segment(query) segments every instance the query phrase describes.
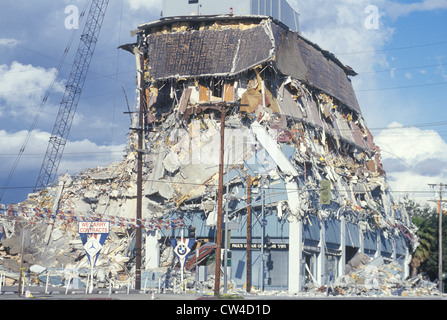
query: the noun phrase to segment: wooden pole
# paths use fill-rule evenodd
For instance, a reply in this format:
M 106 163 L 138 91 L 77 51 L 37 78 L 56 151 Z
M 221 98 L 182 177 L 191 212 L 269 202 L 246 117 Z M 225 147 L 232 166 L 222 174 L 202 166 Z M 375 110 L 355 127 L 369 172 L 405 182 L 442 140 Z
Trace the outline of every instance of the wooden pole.
M 438 282 L 439 290 L 442 294 L 443 290 L 443 283 L 442 279 L 443 274 L 442 269 L 442 220 L 443 215 L 442 204 L 444 201 L 442 198 L 443 187 L 447 185 L 440 182 L 439 187 L 439 200 L 433 200 L 438 203 L 437 204 L 438 220 Z M 429 184 L 429 186 L 433 188 L 439 185 L 433 184 Z
M 247 235 L 247 256 L 246 261 L 247 259 L 246 274 L 246 289 L 247 293 L 250 293 L 251 289 L 251 177 L 252 176 L 248 175 L 247 182 Z
M 439 250 L 438 255 L 438 273 L 439 285 L 439 289 L 441 293 L 443 292 L 443 288 L 442 273 L 443 275 L 442 268 L 442 215 L 442 191 L 443 185 L 441 182 L 440 187 L 439 197 L 438 210 L 439 215 L 438 222 L 438 240 L 439 244 L 438 249 Z
M 220 277 L 221 261 L 222 229 L 223 213 L 222 215 L 223 199 L 223 177 L 224 155 L 224 143 L 225 125 L 225 121 L 226 111 L 225 104 L 221 104 L 221 129 L 220 133 L 221 137 L 220 146 L 220 152 L 219 175 L 218 200 L 218 216 L 216 230 L 217 233 L 216 238 L 216 258 L 215 277 L 215 281 L 214 294 L 216 297 L 219 293 L 220 287 Z
M 141 70 L 137 70 L 140 72 L 140 81 L 139 85 L 140 91 L 139 116 L 138 139 L 138 147 L 137 154 L 138 152 L 137 165 L 137 194 L 136 217 L 138 225 L 136 231 L 136 268 L 135 289 L 140 291 L 141 287 L 141 276 L 142 254 L 142 231 L 140 226 L 142 217 L 142 188 L 143 156 L 144 123 L 144 114 L 145 98 L 144 79 L 143 75 L 144 65 L 144 58 L 141 54 L 140 61 L 141 61 L 140 66 Z
M 22 228 L 21 246 L 21 250 L 20 269 L 19 275 L 18 292 L 18 297 L 22 296 L 21 295 L 22 287 L 23 268 L 24 251 L 25 245 L 25 236 L 26 228 Z

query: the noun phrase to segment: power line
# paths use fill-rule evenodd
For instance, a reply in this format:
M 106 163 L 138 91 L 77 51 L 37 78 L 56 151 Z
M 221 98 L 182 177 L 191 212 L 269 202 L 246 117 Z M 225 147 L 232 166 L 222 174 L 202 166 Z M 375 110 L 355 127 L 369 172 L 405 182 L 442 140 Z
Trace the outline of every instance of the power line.
M 57 68 L 57 72 L 55 73 L 50 85 L 47 90 L 36 115 L 29 131 L 13 165 L 8 176 L 4 185 L 6 187 L 8 186 L 16 169 L 21 157 L 23 154 L 34 130 L 36 126 L 41 113 L 49 97 L 51 91 L 56 81 L 58 74 L 61 69 L 67 55 L 70 49 L 75 37 L 77 31 L 75 28 L 72 33 L 71 37 L 68 42 L 68 44 L 64 52 Z M 81 14 L 81 20 L 84 15 L 85 11 L 88 5 L 86 4 Z M 5 189 L 0 192 L 0 202 L 3 197 Z
M 381 88 L 363 89 L 359 89 L 355 91 L 357 92 L 366 92 L 381 91 L 394 90 L 411 88 L 422 87 L 427 87 L 432 86 L 443 85 L 447 84 L 447 80 L 443 82 L 431 83 L 427 84 L 423 84 L 404 86 L 395 87 Z
M 320 188 L 308 188 L 293 190 L 289 190 L 285 187 L 264 187 L 261 189 L 268 191 L 274 191 L 266 194 L 266 196 L 272 196 L 285 194 L 290 193 L 315 192 L 320 191 Z M 205 185 L 211 187 L 218 187 L 218 184 L 197 183 L 181 181 L 167 181 L 159 180 L 145 179 L 144 182 L 153 182 L 160 183 L 181 185 L 200 186 Z M 387 192 L 394 193 L 415 193 L 432 194 L 434 191 L 424 190 L 394 190 L 388 189 Z M 7 187 L 8 190 L 13 189 L 25 189 L 34 188 L 34 186 L 15 186 L 13 187 Z M 354 192 L 350 189 L 340 189 L 336 188 L 331 191 L 342 192 Z M 371 191 L 356 191 L 353 193 L 360 194 L 365 194 Z M 72 185 L 82 185 L 82 182 L 73 182 Z M 256 198 L 261 195 L 256 194 Z M 0 187 L 1 190 L 5 188 Z M 59 186 L 56 183 L 55 186 Z M 228 183 L 232 184 L 231 182 Z M 252 196 L 255 197 L 255 195 Z
M 396 130 L 410 128 L 420 128 L 425 127 L 440 126 L 447 125 L 447 120 L 443 121 L 425 123 L 409 125 L 404 125 L 397 127 L 383 127 L 367 128 L 371 131 L 376 130 Z
M 373 53 L 377 53 L 390 51 L 403 50 L 418 48 L 431 46 L 442 45 L 447 44 L 447 41 L 439 41 L 441 42 L 436 42 L 423 44 L 407 46 L 391 48 L 382 49 L 378 50 L 371 50 L 352 52 L 338 53 L 336 54 L 337 56 L 344 55 L 358 54 Z
M 384 69 L 375 71 L 373 70 L 361 72 L 359 72 L 360 75 L 365 74 L 372 74 L 388 72 L 394 71 L 398 71 L 411 70 L 418 69 L 431 68 L 435 67 L 446 66 L 447 64 L 447 63 L 440 63 L 438 64 L 422 66 L 416 66 L 410 67 L 398 68 Z
M 101 151 L 89 152 L 64 152 L 65 155 L 84 155 L 107 154 L 111 154 L 124 153 L 124 151 L 120 151 L 116 150 L 118 151 L 107 151 L 99 152 Z M 29 157 L 41 156 L 44 154 L 42 153 L 30 153 L 26 154 L 23 154 L 23 156 L 31 156 Z M 0 154 L 0 157 L 15 156 L 17 156 L 17 154 Z

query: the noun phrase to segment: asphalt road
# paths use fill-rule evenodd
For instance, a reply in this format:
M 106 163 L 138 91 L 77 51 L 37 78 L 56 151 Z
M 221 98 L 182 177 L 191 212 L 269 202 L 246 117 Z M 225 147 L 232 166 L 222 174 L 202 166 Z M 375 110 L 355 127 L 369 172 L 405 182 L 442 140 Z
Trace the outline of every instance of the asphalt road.
M 84 289 L 71 289 L 67 292 L 65 287 L 49 288 L 45 293 L 45 287 L 31 287 L 28 294 L 25 293 L 18 296 L 18 286 L 7 287 L 3 286 L 0 292 L 0 301 L 3 300 L 136 300 L 159 301 L 208 301 L 219 300 L 211 295 L 203 295 L 190 293 L 181 294 L 165 293 L 161 294 L 143 293 L 133 290 L 127 291 L 125 288 L 117 290 L 115 289 L 110 292 L 105 288 L 101 289 L 95 288 L 92 294 L 86 294 Z M 377 300 L 408 300 L 413 301 L 417 300 L 424 301 L 447 301 L 447 294 L 440 296 L 422 296 L 414 297 L 382 296 L 363 296 L 359 297 L 347 296 L 309 296 L 301 295 L 291 296 L 275 295 L 271 296 L 267 295 L 248 295 L 238 296 L 238 299 L 233 300 L 249 302 L 252 301 L 289 301 L 304 300 L 308 301 L 315 300 L 341 301 L 352 300 L 372 301 Z M 218 299 L 221 300 L 230 301 L 233 299 Z

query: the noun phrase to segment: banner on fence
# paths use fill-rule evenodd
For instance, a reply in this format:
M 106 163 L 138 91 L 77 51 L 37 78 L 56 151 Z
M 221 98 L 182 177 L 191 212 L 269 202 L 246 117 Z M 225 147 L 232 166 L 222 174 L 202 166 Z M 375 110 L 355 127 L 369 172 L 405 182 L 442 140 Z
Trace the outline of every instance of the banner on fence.
M 108 220 L 110 224 L 118 227 L 135 228 L 141 228 L 147 231 L 166 230 L 184 227 L 184 219 L 134 219 L 130 218 L 113 216 L 105 214 L 99 214 L 92 212 L 85 213 L 71 212 L 63 212 L 59 210 L 54 212 L 48 209 L 37 208 L 29 209 L 19 209 L 17 205 L 6 205 L 0 204 L 0 218 L 19 219 L 25 219 L 31 223 L 44 222 L 52 225 L 56 222 L 71 223 L 85 222 L 104 219 Z

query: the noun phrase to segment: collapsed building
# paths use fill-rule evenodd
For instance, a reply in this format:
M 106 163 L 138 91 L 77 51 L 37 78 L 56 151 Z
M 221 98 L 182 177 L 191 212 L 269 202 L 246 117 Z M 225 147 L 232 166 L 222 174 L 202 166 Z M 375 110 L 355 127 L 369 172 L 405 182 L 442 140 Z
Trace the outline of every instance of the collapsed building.
M 367 127 L 349 77 L 355 76 L 356 72 L 332 55 L 269 15 L 232 15 L 200 16 L 165 17 L 137 27 L 137 42 L 121 46 L 136 57 L 141 112 L 144 116 L 143 221 L 134 220 L 137 201 L 136 175 L 139 124 L 138 113 L 134 113 L 125 160 L 103 168 L 89 169 L 74 176 L 67 174 L 60 177 L 58 184 L 28 198 L 16 210 L 51 220 L 45 235 L 45 244 L 56 237 L 54 225 L 64 226 L 64 232 L 71 232 L 71 245 L 63 247 L 68 261 L 77 263 L 76 268 L 89 266 L 74 229 L 67 222 L 81 222 L 81 218 L 111 220 L 114 233 L 104 254 L 114 252 L 119 241 L 120 252 L 101 263 L 113 265 L 112 272 L 132 272 L 135 241 L 123 240 L 125 232 L 141 226 L 145 231 L 144 269 L 152 270 L 172 264 L 174 254 L 165 239 L 182 236 L 196 238 L 196 248 L 216 241 L 218 205 L 219 159 L 223 149 L 224 161 L 225 252 L 229 281 L 241 287 L 247 284 L 247 270 L 252 285 L 258 288 L 286 290 L 292 294 L 301 291 L 310 283 L 317 286 L 326 285 L 330 279 L 343 278 L 349 271 L 350 261 L 360 254 L 399 266 L 402 279 L 409 275 L 408 264 L 417 243 L 415 229 L 404 207 L 393 199 L 380 158 L 380 151 Z M 60 260 L 60 254 L 54 253 L 53 260 Z M 54 261 L 43 267 L 55 266 Z M 224 144 L 221 149 L 222 131 Z
M 345 275 L 345 264 L 359 252 L 398 262 L 407 277 L 410 254 L 417 241 L 410 219 L 403 206 L 393 200 L 380 159 L 380 151 L 365 123 L 349 77 L 357 74 L 349 67 L 344 65 L 332 54 L 317 46 L 272 17 L 255 15 L 243 16 L 224 15 L 172 17 L 140 25 L 137 30 L 138 42 L 121 47 L 136 55 L 137 69 L 143 80 L 143 91 L 147 151 L 146 159 L 147 171 L 144 195 L 157 205 L 148 209 L 148 215 L 160 210 L 184 219 L 186 225 L 194 228 L 194 236 L 204 241 L 216 241 L 218 174 L 221 139 L 221 126 L 224 125 L 225 172 L 223 177 L 226 208 L 225 229 L 231 229 L 227 237 L 229 276 L 238 285 L 245 285 L 248 260 L 253 286 L 286 288 L 291 292 L 301 291 L 307 281 L 325 285 L 330 276 L 336 277 Z M 251 220 L 251 239 L 251 257 L 247 257 L 247 222 Z M 220 121 L 224 111 L 225 123 Z

